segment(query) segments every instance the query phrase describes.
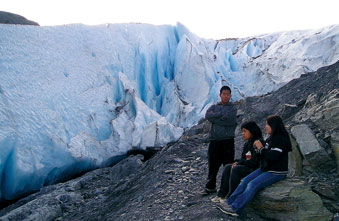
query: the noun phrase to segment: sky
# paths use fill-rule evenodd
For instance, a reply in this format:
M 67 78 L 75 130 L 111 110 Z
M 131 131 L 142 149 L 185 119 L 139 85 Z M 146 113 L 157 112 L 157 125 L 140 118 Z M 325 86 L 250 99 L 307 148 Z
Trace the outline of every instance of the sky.
M 175 25 L 179 22 L 187 27 L 190 31 L 203 38 L 221 39 L 223 38 L 244 37 L 275 32 L 296 30 L 315 29 L 335 24 L 339 24 L 339 15 L 338 11 L 339 5 L 339 0 L 98 0 L 94 1 L 86 0 L 60 0 L 56 1 L 40 0 L 5 0 L 1 2 L 0 10 L 9 12 L 21 15 L 44 26 L 62 25 L 66 24 L 79 23 L 90 25 L 110 23 L 128 23 L 133 22 L 160 25 L 164 24 Z

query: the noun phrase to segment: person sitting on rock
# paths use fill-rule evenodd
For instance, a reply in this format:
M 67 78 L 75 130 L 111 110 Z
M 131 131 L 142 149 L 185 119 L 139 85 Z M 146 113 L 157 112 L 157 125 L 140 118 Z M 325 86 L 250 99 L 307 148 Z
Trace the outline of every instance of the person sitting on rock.
M 231 94 L 231 89 L 227 86 L 222 86 L 220 90 L 220 95 L 221 102 L 217 104 L 213 105 L 206 111 L 205 118 L 212 123 L 209 140 L 210 140 L 208 151 L 208 181 L 201 193 L 203 196 L 216 192 L 216 179 L 219 169 L 222 164 L 225 165 L 234 162 L 234 142 L 235 130 L 237 125 L 236 118 L 237 109 L 234 103 L 230 102 Z
M 265 128 L 266 132 L 269 136 L 264 147 L 263 142 L 257 140 L 253 143 L 260 157 L 260 167 L 244 178 L 233 193 L 225 202 L 221 203 L 218 207 L 224 213 L 234 216 L 239 216 L 244 208 L 253 198 L 258 191 L 279 181 L 286 178 L 288 171 L 288 152 L 292 150 L 289 136 L 282 120 L 279 116 L 274 115 L 267 118 Z
M 211 199 L 214 202 L 221 202 L 230 196 L 235 190 L 239 184 L 242 178 L 243 178 L 252 172 L 259 167 L 260 160 L 259 155 L 255 150 L 253 144 L 256 140 L 260 140 L 263 144 L 264 142 L 262 136 L 262 132 L 258 125 L 253 121 L 248 121 L 241 125 L 243 139 L 246 141 L 243 148 L 240 160 L 236 160 L 234 163 L 226 165 L 223 172 L 221 181 L 220 188 L 216 197 Z

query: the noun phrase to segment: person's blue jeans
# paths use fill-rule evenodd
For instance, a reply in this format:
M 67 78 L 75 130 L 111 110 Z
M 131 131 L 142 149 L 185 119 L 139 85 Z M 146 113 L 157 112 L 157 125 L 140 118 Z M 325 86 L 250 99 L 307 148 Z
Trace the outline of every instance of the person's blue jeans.
M 263 171 L 259 168 L 251 173 L 243 179 L 232 195 L 227 199 L 227 202 L 235 212 L 239 215 L 240 215 L 243 209 L 253 198 L 258 191 L 279 181 L 287 177 L 285 176 L 287 175 L 277 175 L 270 172 L 265 172 Z

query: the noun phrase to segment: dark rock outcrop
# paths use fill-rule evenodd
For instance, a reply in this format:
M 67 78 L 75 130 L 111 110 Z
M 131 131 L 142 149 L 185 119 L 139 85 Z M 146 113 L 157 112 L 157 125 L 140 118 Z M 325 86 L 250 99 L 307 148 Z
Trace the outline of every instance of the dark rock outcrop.
M 11 24 L 28 25 L 32 25 L 39 26 L 39 24 L 33 21 L 31 21 L 22 16 L 12 13 L 1 11 L 0 12 L 0 24 Z
M 134 155 L 134 156 L 138 155 L 142 155 L 143 157 L 142 156 L 142 161 L 144 162 L 150 159 L 157 151 L 155 148 L 148 148 L 148 147 L 144 150 L 145 149 L 134 148 L 130 150 L 128 150 L 126 154 L 127 156 Z
M 123 160 L 119 163 L 110 169 L 110 176 L 111 180 L 113 183 L 118 182 L 123 178 L 132 174 L 136 173 L 141 167 L 143 165 L 141 159 L 142 161 L 143 157 L 142 155 L 137 155 L 134 157 L 129 157 Z
M 257 195 L 249 205 L 253 209 L 261 216 L 268 219 L 289 220 L 303 221 L 314 220 L 332 220 L 332 214 L 324 207 L 320 197 L 312 191 L 310 187 L 303 181 L 299 179 L 287 179 L 268 187 L 263 191 L 259 192 Z
M 306 121 L 296 121 L 294 118 L 298 112 L 307 107 L 306 100 L 312 94 L 317 94 L 319 101 L 325 96 L 329 94 L 334 90 L 339 88 L 339 82 L 338 78 L 339 70 L 339 62 L 336 63 L 328 67 L 324 67 L 315 72 L 302 75 L 297 79 L 293 80 L 273 93 L 261 96 L 249 97 L 244 99 L 239 102 L 239 106 L 241 114 L 240 118 L 244 121 L 249 119 L 254 120 L 263 125 L 266 117 L 271 114 L 279 114 L 283 119 L 289 123 L 300 123 Z
M 296 139 L 296 140 L 299 145 L 299 149 L 301 152 L 304 159 L 307 160 L 308 164 L 315 170 L 326 172 L 329 169 L 333 169 L 331 168 L 336 167 L 335 162 L 331 160 L 326 151 L 319 143 L 309 127 L 305 124 L 302 124 L 294 126 L 291 129 L 292 134 Z
M 339 136 L 338 138 L 339 130 L 338 124 L 339 120 L 339 88 L 338 84 L 339 78 L 334 82 L 337 82 L 337 88 L 330 91 L 324 95 L 320 95 L 316 93 L 310 94 L 307 98 L 304 106 L 302 110 L 297 113 L 294 117 L 294 121 L 301 124 L 308 121 L 312 122 L 319 130 L 316 135 L 320 138 L 324 140 L 329 144 L 327 150 L 329 153 L 335 156 L 337 163 L 337 167 L 339 167 Z
M 302 167 L 303 161 L 302 156 L 298 147 L 298 145 L 293 136 L 290 136 L 290 138 L 292 146 L 292 150 L 293 151 L 289 152 L 289 162 L 288 166 L 289 170 L 288 177 L 291 177 L 298 176 L 302 175 Z

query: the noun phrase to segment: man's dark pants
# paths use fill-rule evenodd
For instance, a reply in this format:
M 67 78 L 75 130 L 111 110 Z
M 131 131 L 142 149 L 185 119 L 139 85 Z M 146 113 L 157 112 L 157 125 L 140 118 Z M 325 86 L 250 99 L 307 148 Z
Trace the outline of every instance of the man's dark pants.
M 209 169 L 208 174 L 208 181 L 205 187 L 209 189 L 215 189 L 216 187 L 216 179 L 218 172 L 219 169 L 221 165 L 225 165 L 233 162 L 234 160 L 234 139 L 232 138 L 233 139 L 217 140 L 212 140 L 209 145 L 208 152 L 208 165 Z

